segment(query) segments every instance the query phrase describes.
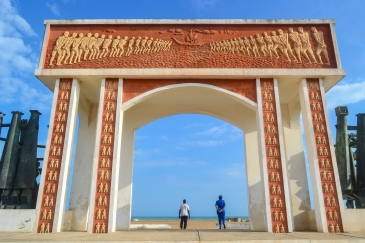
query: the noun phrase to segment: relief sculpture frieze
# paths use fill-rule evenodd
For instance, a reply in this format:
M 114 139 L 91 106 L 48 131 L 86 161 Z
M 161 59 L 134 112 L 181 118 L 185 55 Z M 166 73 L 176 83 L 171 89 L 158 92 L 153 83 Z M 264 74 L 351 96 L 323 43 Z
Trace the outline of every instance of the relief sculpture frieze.
M 226 26 L 222 25 L 202 26 L 183 25 L 178 28 L 168 25 L 164 26 L 146 25 L 133 26 L 129 25 L 117 25 L 112 28 L 101 25 L 64 25 L 60 26 L 51 25 L 47 48 L 45 55 L 44 68 L 51 69 L 86 68 L 336 68 L 336 62 L 332 40 L 331 31 L 328 25 L 286 25 L 250 25 Z

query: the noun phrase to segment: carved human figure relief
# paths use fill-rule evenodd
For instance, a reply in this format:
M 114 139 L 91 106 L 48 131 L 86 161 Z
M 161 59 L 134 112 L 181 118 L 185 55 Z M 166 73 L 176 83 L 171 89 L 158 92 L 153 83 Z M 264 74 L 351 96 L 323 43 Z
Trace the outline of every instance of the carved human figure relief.
M 277 159 L 276 158 L 274 168 L 277 168 L 275 169 L 279 168 L 279 163 Z
M 284 215 L 282 211 L 280 211 L 279 215 L 279 219 L 280 221 L 284 221 Z
M 277 193 L 277 194 L 281 194 L 281 186 L 279 184 L 277 187 L 277 191 L 276 189 Z
M 274 53 L 275 57 L 278 58 L 279 58 L 279 57 L 275 49 L 274 48 L 274 44 L 272 39 L 271 36 L 268 35 L 267 32 L 265 32 L 263 33 L 264 37 L 265 42 L 266 40 L 267 45 L 267 49 L 269 53 L 269 56 L 272 57 L 272 53 Z
M 274 148 L 274 154 L 272 155 L 277 156 L 278 156 L 278 152 L 277 148 Z
M 331 223 L 329 227 L 330 234 L 331 233 L 335 233 L 334 227 L 332 223 Z
M 271 172 L 270 176 L 271 180 L 270 178 L 271 181 L 275 181 L 275 176 L 274 172 Z
M 51 193 L 55 193 L 56 191 L 56 184 L 52 184 L 51 191 Z
M 256 40 L 259 46 L 258 48 L 259 50 L 262 54 L 262 55 L 266 57 L 269 53 L 268 49 L 267 48 L 266 42 L 264 41 L 264 37 L 263 37 L 258 34 L 255 35 L 256 39 Z
M 279 226 L 276 224 L 274 228 L 274 233 L 279 233 Z
M 60 65 L 60 61 L 62 56 L 62 47 L 64 46 L 66 39 L 67 37 L 68 39 L 69 32 L 65 31 L 63 35 L 57 38 L 55 45 L 51 54 L 51 57 L 49 65 L 52 66 L 53 64 L 54 59 L 57 53 L 58 56 L 57 59 L 57 65 Z
M 320 64 L 323 64 L 322 59 L 320 54 L 323 53 L 325 57 L 326 61 L 325 65 L 330 65 L 329 57 L 328 54 L 327 50 L 327 46 L 325 43 L 323 33 L 322 31 L 318 31 L 315 27 L 311 27 L 312 35 L 317 43 L 317 46 L 315 52 L 318 58 Z
M 109 51 L 109 46 L 112 41 L 112 35 L 109 35 L 107 39 L 105 39 L 102 45 L 102 51 L 100 55 L 100 59 L 102 57 L 106 57 Z
M 278 200 L 278 207 L 281 208 L 282 206 L 282 199 L 280 197 Z
M 328 186 L 326 183 L 323 185 L 324 189 L 324 193 L 329 193 Z
M 317 61 L 312 50 L 309 38 L 309 35 L 306 31 L 305 33 L 302 27 L 299 27 L 298 30 L 298 37 L 299 37 L 302 44 L 302 51 L 303 55 L 305 53 L 307 56 L 308 57 L 308 54 L 312 59 L 312 63 L 317 63 Z M 309 64 L 311 63 L 310 59 L 308 58 Z
M 333 213 L 333 218 L 334 220 L 338 220 L 338 215 L 336 210 L 334 210 Z
M 279 221 L 279 215 L 277 211 L 275 211 L 273 212 L 274 220 L 275 221 Z
M 322 173 L 322 180 L 325 180 L 323 181 L 327 180 L 327 174 L 324 170 Z
M 277 207 L 277 199 L 275 196 L 272 201 L 273 203 L 273 207 Z
M 278 172 L 276 172 L 275 177 L 275 181 L 280 181 L 280 176 Z
M 99 221 L 95 226 L 95 233 L 100 233 L 100 226 Z
M 332 193 L 334 193 L 334 188 L 332 184 L 330 184 L 329 188 L 329 192 Z
M 107 206 L 108 205 L 107 198 L 108 197 L 104 196 L 102 205 L 105 206 Z
M 281 233 L 285 233 L 285 229 L 284 225 L 281 225 L 280 227 L 280 231 Z
M 102 223 L 101 228 L 101 233 L 105 233 L 106 231 L 105 223 Z
M 338 224 L 336 224 L 335 227 L 335 233 L 340 233 L 340 228 Z
M 106 215 L 106 210 L 104 209 L 102 213 L 102 219 L 106 219 L 107 218 Z
M 99 208 L 96 212 L 96 219 L 101 219 L 101 211 Z
M 276 187 L 277 186 L 273 185 L 271 187 L 271 194 L 276 194 Z
M 331 197 L 331 206 L 333 207 L 337 206 L 336 201 L 334 197 Z
M 79 62 L 80 48 L 79 48 L 82 42 L 83 37 L 83 33 L 79 33 L 78 38 L 75 37 L 74 40 L 72 44 L 71 51 L 71 55 L 69 64 L 71 64 Z
M 328 220 L 333 220 L 333 215 L 331 210 L 328 210 L 327 212 L 327 216 Z
M 326 206 L 331 206 L 330 198 L 328 197 L 325 198 L 326 202 Z

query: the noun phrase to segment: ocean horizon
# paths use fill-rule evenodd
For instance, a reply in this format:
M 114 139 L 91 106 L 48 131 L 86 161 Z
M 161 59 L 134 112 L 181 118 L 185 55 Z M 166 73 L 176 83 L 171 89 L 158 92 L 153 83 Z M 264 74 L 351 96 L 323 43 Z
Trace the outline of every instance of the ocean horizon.
M 144 220 L 155 221 L 174 220 L 180 220 L 177 216 L 173 217 L 174 216 L 132 216 L 131 220 Z M 190 220 L 217 220 L 217 216 L 191 216 Z M 250 218 L 247 216 L 226 216 L 226 219 L 233 218 L 240 218 L 243 220 L 247 220 Z

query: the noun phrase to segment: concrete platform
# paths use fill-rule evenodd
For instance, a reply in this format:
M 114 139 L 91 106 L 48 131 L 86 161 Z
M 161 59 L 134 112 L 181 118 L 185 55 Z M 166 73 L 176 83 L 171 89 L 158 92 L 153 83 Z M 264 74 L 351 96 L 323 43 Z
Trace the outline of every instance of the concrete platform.
M 14 233 L 0 233 L 0 242 L 78 242 L 82 243 L 93 242 L 144 242 L 207 242 L 211 243 L 216 242 L 228 242 L 232 243 L 237 242 L 270 243 L 329 243 L 327 242 L 340 243 L 365 242 L 365 232 L 359 232 L 336 234 L 328 234 L 313 232 L 299 232 L 284 234 L 275 234 L 263 232 L 255 232 L 235 229 L 217 230 L 198 230 L 194 229 L 180 230 L 162 229 L 158 230 L 144 229 L 136 229 L 128 231 L 119 231 L 114 233 L 104 234 L 92 234 L 84 232 L 66 232 L 50 234 Z

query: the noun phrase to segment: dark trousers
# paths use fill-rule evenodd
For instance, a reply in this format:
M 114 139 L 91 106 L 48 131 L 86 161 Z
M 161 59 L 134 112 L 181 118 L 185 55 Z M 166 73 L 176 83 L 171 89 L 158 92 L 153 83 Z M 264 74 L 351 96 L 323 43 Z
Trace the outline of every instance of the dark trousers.
M 181 216 L 180 226 L 181 230 L 183 228 L 183 224 L 184 224 L 184 228 L 185 230 L 187 226 L 188 216 Z

